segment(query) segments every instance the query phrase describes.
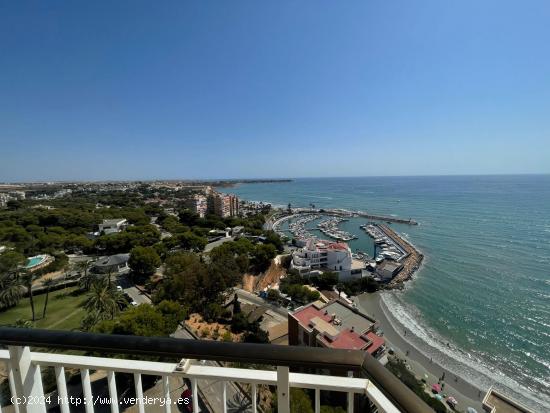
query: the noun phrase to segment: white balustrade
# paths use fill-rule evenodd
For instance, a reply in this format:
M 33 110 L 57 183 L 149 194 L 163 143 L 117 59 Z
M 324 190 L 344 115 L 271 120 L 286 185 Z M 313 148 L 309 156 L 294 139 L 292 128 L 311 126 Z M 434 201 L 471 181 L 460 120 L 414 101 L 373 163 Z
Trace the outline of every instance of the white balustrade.
M 147 409 L 142 384 L 142 375 L 150 375 L 160 377 L 163 397 L 175 404 L 179 396 L 171 396 L 170 379 L 190 379 L 193 411 L 199 413 L 200 380 L 221 381 L 223 413 L 228 411 L 227 395 L 230 382 L 250 384 L 250 393 L 245 396 L 251 400 L 251 412 L 257 413 L 259 400 L 258 385 L 277 386 L 277 404 L 279 413 L 289 413 L 291 400 L 290 388 L 314 389 L 314 402 L 315 413 L 320 412 L 321 390 L 347 393 L 347 412 L 354 412 L 354 395 L 365 395 L 375 404 L 381 413 L 398 413 L 399 411 L 372 382 L 364 378 L 359 378 L 290 372 L 287 366 L 275 366 L 277 370 L 265 370 L 212 366 L 186 362 L 184 369 L 176 369 L 177 363 L 158 362 L 37 352 L 31 352 L 29 347 L 10 346 L 8 350 L 0 350 L 0 362 L 6 363 L 12 396 L 19 398 L 14 405 L 15 413 L 46 413 L 47 406 L 43 403 L 22 403 L 36 397 L 36 401 L 45 398 L 40 371 L 41 368 L 54 368 L 57 387 L 55 406 L 59 400 L 60 413 L 70 413 L 68 402 L 71 396 L 81 397 L 68 388 L 66 378 L 66 369 L 75 369 L 80 371 L 83 395 L 86 399 L 85 408 L 86 413 L 94 413 L 94 403 L 100 397 L 94 398 L 91 373 L 98 371 L 106 372 L 108 397 L 111 413 L 119 413 L 119 402 L 124 397 L 117 391 L 116 373 L 132 374 L 134 379 L 135 403 L 139 413 L 145 413 Z M 175 411 L 169 403 L 165 403 L 164 413 Z

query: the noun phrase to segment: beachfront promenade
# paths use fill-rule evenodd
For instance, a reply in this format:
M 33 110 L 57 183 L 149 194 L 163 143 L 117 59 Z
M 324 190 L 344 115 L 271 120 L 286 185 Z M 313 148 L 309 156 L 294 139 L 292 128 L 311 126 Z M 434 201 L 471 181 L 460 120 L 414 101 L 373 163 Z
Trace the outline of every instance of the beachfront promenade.
M 417 339 L 411 331 L 407 331 L 405 327 L 401 326 L 397 319 L 385 305 L 382 299 L 383 291 L 374 293 L 365 293 L 353 298 L 360 311 L 376 319 L 382 331 L 388 349 L 392 349 L 397 357 L 406 360 L 412 371 L 419 379 L 424 378 L 429 388 L 438 381 L 441 376 L 445 373 L 445 394 L 451 395 L 457 399 L 459 403 L 457 407 L 459 411 L 466 411 L 466 407 L 473 407 L 479 412 L 483 411 L 481 403 L 487 389 L 479 389 L 463 378 L 460 378 L 446 366 L 446 356 L 434 348 L 430 354 L 419 350 Z

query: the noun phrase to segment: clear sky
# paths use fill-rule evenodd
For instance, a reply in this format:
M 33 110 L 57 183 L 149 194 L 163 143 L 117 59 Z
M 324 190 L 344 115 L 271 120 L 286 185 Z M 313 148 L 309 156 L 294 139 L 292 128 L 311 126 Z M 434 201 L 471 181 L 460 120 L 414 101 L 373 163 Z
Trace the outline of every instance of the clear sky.
M 0 2 L 0 181 L 186 178 L 212 178 L 517 173 L 550 173 L 550 1 L 463 0 L 459 1 L 171 1 L 20 1 Z

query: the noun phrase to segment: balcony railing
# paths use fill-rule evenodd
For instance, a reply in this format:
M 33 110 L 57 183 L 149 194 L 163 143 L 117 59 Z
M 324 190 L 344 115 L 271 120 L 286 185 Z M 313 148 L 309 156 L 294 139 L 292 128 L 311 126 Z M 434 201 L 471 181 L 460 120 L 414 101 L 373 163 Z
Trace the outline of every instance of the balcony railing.
M 227 385 L 232 382 L 249 385 L 251 411 L 257 412 L 258 385 L 276 386 L 277 392 L 277 407 L 279 413 L 290 413 L 290 388 L 313 389 L 315 394 L 314 406 L 316 413 L 320 411 L 320 391 L 342 392 L 347 394 L 347 412 L 354 412 L 355 395 L 366 396 L 380 412 L 429 413 L 431 409 L 368 353 L 354 350 L 335 350 L 297 346 L 233 343 L 166 338 L 110 335 L 34 329 L 0 328 L 0 343 L 8 348 L 0 350 L 0 362 L 6 363 L 15 413 L 46 413 L 46 405 L 39 402 L 45 398 L 40 367 L 54 367 L 58 394 L 60 400 L 68 400 L 69 396 L 64 369 L 76 369 L 80 371 L 86 413 L 94 413 L 94 407 L 90 371 L 106 371 L 109 400 L 114 401 L 120 400 L 115 379 L 115 373 L 133 373 L 137 408 L 139 413 L 145 413 L 142 383 L 142 375 L 161 376 L 163 393 L 170 400 L 169 376 L 189 380 L 192 394 L 193 412 L 199 412 L 198 380 L 217 380 L 223 382 L 222 400 L 223 412 L 227 412 Z M 159 356 L 175 362 L 159 362 L 103 357 L 72 355 L 31 351 L 31 347 L 61 350 L 77 350 L 95 354 L 111 355 L 116 354 L 128 355 Z M 239 368 L 193 364 L 189 360 L 209 360 L 273 366 L 272 370 Z M 348 376 L 335 376 L 288 371 L 293 370 L 343 372 Z M 70 413 L 68 403 L 59 403 L 60 413 Z M 110 403 L 110 413 L 119 413 L 119 403 Z M 169 402 L 163 405 L 164 413 L 170 413 L 175 408 Z

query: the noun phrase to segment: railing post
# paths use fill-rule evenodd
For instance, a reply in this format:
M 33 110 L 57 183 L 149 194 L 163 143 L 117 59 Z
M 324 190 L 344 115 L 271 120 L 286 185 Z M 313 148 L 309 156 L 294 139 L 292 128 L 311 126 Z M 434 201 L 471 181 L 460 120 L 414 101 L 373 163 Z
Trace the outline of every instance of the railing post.
M 64 367 L 60 366 L 55 367 L 55 372 L 57 385 L 58 395 L 58 400 L 61 413 L 70 413 L 68 393 L 66 383 L 65 372 Z
M 290 413 L 290 403 L 289 380 L 289 367 L 285 366 L 277 366 L 277 399 L 278 413 Z
M 170 383 L 169 376 L 165 375 L 163 376 L 162 377 L 162 383 L 164 399 L 164 412 L 167 413 L 171 413 L 171 409 L 170 390 Z
M 107 372 L 108 376 L 108 384 L 110 399 L 110 403 L 111 413 L 119 413 L 118 403 L 119 405 L 116 383 L 116 379 L 115 372 L 110 370 Z
M 14 396 L 21 399 L 14 400 L 14 404 L 17 403 L 20 413 L 46 413 L 46 408 L 45 403 L 41 402 L 37 403 L 24 403 L 31 398 L 40 402 L 44 395 L 40 370 L 39 366 L 33 364 L 31 360 L 30 348 L 27 346 L 23 347 L 19 346 L 9 346 L 10 362 L 13 372 L 14 385 L 16 394 Z
M 223 413 L 227 413 L 227 383 L 228 382 L 224 381 L 222 383 L 222 411 Z
M 252 385 L 252 397 L 251 395 L 252 403 L 252 411 L 253 413 L 257 413 L 258 400 L 257 391 L 257 385 L 258 384 L 254 383 Z
M 191 384 L 192 398 L 193 408 L 193 412 L 198 412 L 199 410 L 198 398 L 198 394 L 197 379 L 195 378 L 191 378 Z
M 347 399 L 347 413 L 353 413 L 354 411 L 354 393 L 352 392 L 348 392 Z M 349 371 L 348 373 L 348 377 L 353 377 L 353 372 Z
M 12 396 L 16 396 L 17 394 L 16 388 L 15 386 L 14 369 L 12 366 L 11 362 L 7 362 L 8 372 L 8 378 L 10 391 Z M 19 403 L 15 403 L 13 404 L 15 413 L 20 413 L 19 408 Z
M 320 413 L 320 390 L 321 389 L 317 388 L 315 390 L 315 413 Z
M 91 382 L 89 371 L 89 369 L 81 369 L 81 379 L 84 399 L 85 413 L 94 413 L 93 397 L 92 393 Z
M 136 398 L 137 398 L 138 413 L 145 413 L 144 404 L 144 400 L 141 374 L 136 372 L 135 374 L 134 372 L 134 382 Z

